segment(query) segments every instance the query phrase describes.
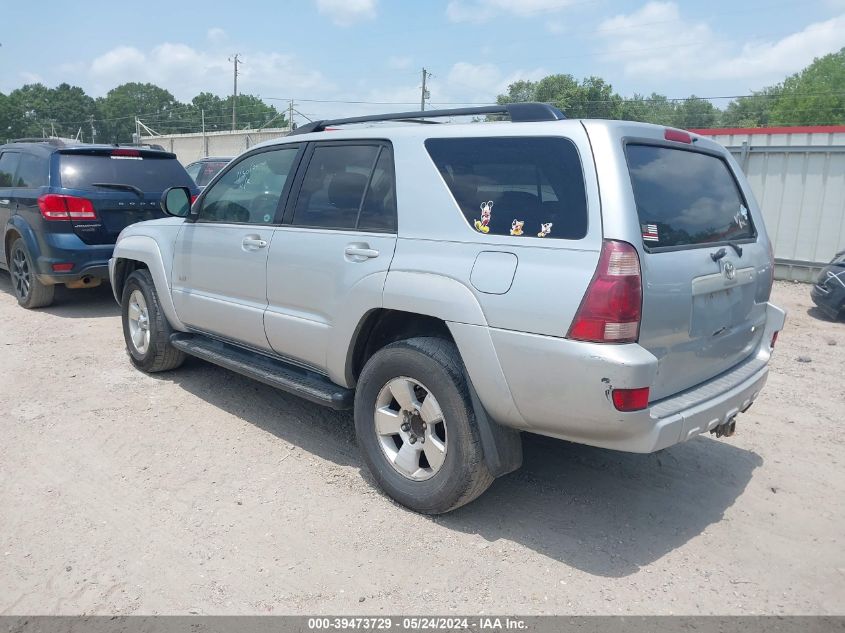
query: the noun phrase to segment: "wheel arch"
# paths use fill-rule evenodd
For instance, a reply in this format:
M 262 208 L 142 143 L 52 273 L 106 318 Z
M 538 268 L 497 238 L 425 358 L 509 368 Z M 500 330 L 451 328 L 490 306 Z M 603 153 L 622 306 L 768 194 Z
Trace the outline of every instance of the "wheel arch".
M 187 330 L 179 319 L 171 296 L 169 279 L 160 248 L 154 239 L 148 236 L 136 235 L 124 237 L 116 246 L 110 267 L 110 279 L 115 297 L 119 304 L 122 300 L 122 294 L 125 281 L 132 272 L 141 268 L 147 269 L 152 277 L 161 307 L 172 328 L 179 331 Z

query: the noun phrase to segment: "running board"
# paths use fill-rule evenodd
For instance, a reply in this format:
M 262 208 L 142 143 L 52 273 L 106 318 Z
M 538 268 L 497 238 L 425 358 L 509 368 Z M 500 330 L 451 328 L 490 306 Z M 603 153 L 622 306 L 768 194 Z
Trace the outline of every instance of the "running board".
M 338 410 L 353 408 L 354 391 L 337 385 L 324 376 L 304 368 L 201 335 L 195 334 L 174 333 L 170 339 L 172 345 L 185 353 L 228 369 L 245 376 L 318 404 Z

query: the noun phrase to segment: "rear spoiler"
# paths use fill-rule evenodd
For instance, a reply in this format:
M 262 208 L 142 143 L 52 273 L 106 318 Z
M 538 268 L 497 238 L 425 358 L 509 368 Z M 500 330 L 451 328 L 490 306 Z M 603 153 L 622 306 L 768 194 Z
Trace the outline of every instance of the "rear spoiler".
M 141 158 L 170 159 L 177 159 L 176 154 L 159 149 L 135 146 L 130 147 L 122 146 L 110 147 L 106 146 L 94 147 L 79 146 L 77 147 L 67 147 L 58 149 L 56 153 L 63 154 L 105 156 L 110 156 L 130 158 L 134 157 Z

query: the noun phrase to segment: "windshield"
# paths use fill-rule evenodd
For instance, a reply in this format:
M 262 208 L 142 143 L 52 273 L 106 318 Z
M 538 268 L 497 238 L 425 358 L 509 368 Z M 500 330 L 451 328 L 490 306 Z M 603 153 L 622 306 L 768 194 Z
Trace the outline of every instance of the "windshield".
M 715 243 L 756 237 L 755 232 L 747 205 L 727 164 L 721 158 L 704 153 L 656 146 L 631 144 L 627 146 L 627 158 L 644 246 L 651 248 L 672 247 Z

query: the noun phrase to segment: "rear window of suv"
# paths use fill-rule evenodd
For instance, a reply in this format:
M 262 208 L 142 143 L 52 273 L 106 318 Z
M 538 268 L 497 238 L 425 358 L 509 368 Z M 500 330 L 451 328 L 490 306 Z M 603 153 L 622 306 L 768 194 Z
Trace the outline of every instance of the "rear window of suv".
M 724 159 L 700 152 L 648 145 L 629 144 L 626 149 L 627 158 L 644 246 L 648 248 L 679 247 L 755 238 L 756 234 L 747 205 L 734 177 Z
M 586 235 L 588 215 L 585 187 L 581 162 L 575 145 L 567 139 L 556 137 L 486 137 L 482 138 L 451 138 L 429 139 L 425 142 L 426 148 L 449 188 L 470 226 L 481 234 L 570 239 L 581 239 Z
M 90 190 L 95 188 L 94 183 L 126 184 L 134 186 L 146 192 L 162 192 L 171 186 L 185 186 L 193 189 L 195 185 L 181 164 L 174 158 L 163 158 L 149 157 L 137 158 L 115 157 L 108 155 L 72 154 L 60 154 L 60 170 L 61 186 L 66 188 Z

